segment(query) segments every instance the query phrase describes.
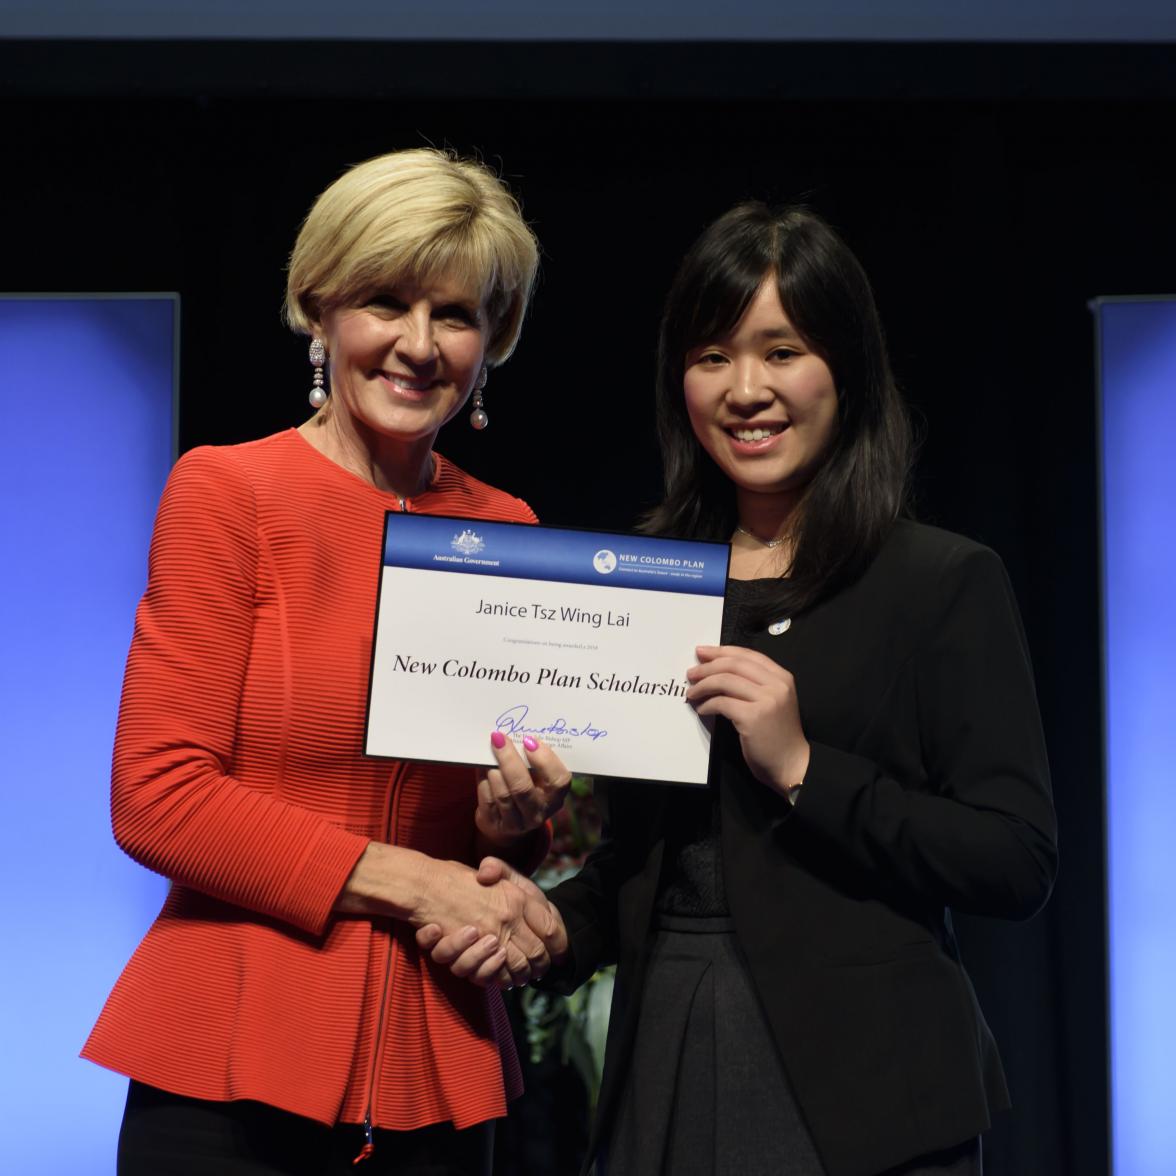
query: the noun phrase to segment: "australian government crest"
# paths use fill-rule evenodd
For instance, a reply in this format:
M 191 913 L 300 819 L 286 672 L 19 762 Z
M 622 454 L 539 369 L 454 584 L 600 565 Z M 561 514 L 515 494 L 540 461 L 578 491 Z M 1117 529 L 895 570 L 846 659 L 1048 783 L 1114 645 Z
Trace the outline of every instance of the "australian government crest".
M 471 555 L 479 553 L 484 550 L 485 546 L 484 540 L 472 530 L 467 528 L 454 536 L 451 542 L 451 547 L 454 551 L 464 555 Z

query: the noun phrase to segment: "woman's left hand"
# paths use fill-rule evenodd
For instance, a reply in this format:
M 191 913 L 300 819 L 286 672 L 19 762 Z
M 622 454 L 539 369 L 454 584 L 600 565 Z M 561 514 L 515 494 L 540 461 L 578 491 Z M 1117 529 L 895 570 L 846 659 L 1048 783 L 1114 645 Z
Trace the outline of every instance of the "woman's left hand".
M 502 847 L 539 828 L 562 807 L 573 777 L 554 751 L 528 734 L 523 741 L 529 764 L 522 757 L 511 739 L 497 731 L 490 736 L 497 767 L 489 770 L 478 782 L 475 824 L 480 834 L 491 844 Z
M 721 715 L 729 720 L 739 735 L 744 759 L 755 778 L 785 796 L 803 781 L 808 768 L 810 749 L 801 724 L 795 684 L 792 674 L 761 653 L 739 646 L 700 646 L 696 651 L 700 663 L 686 671 L 690 684 L 686 697 L 700 716 Z

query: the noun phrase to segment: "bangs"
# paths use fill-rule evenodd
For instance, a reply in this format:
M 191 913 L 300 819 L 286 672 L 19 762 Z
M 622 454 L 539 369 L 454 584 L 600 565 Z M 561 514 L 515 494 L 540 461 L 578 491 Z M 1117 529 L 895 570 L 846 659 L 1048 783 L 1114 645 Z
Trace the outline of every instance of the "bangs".
M 762 234 L 746 233 L 732 240 L 729 234 L 723 239 L 704 240 L 689 258 L 674 291 L 674 312 L 667 322 L 670 343 L 680 363 L 684 364 L 686 354 L 694 348 L 726 336 L 733 331 L 766 279 L 776 272 L 778 264 L 773 243 L 764 241 Z
M 359 305 L 376 293 L 404 283 L 427 285 L 443 280 L 457 283 L 480 305 L 486 303 L 489 293 L 500 286 L 501 264 L 491 238 L 467 222 L 424 239 L 407 238 L 401 233 L 390 234 L 391 239 L 366 241 L 340 258 L 337 269 L 322 291 L 324 299 L 335 305 Z

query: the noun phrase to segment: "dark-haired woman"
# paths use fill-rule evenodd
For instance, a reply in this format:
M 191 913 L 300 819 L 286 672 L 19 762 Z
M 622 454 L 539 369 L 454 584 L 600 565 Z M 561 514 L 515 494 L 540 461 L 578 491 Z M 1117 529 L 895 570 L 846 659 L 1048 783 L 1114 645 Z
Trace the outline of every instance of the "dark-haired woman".
M 607 1176 L 771 1173 L 775 1176 L 974 1176 L 981 1171 L 979 1136 L 1008 1098 L 1000 1061 L 958 956 L 949 909 L 1013 918 L 1030 917 L 1048 897 L 1056 867 L 1055 822 L 1030 665 L 1012 593 L 999 558 L 977 543 L 903 518 L 910 440 L 868 281 L 852 253 L 823 221 L 805 210 L 738 206 L 707 229 L 686 256 L 669 296 L 659 339 L 659 418 L 666 463 L 666 497 L 648 521 L 653 532 L 729 541 L 733 550 L 722 646 L 699 649 L 688 696 L 700 715 L 717 717 L 710 789 L 615 784 L 608 792 L 608 836 L 579 874 L 548 896 L 564 920 L 570 947 L 552 980 L 574 988 L 607 961 L 620 963 L 594 1145 Z M 493 861 L 481 867 L 484 882 L 510 872 Z

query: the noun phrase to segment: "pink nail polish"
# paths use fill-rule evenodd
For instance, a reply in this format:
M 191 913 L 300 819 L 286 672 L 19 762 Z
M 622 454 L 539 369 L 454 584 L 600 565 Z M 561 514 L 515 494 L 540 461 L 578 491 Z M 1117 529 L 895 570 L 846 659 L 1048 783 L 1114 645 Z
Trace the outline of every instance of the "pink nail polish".
M 490 737 L 492 745 L 495 749 L 500 749 L 504 747 L 506 743 L 505 735 L 500 731 L 495 730 Z
M 537 740 L 532 736 L 528 735 L 524 737 L 523 742 L 524 746 L 527 751 L 533 751 L 537 750 L 539 745 Z

